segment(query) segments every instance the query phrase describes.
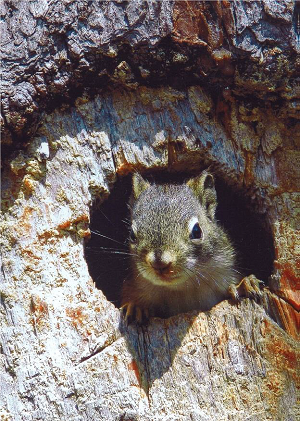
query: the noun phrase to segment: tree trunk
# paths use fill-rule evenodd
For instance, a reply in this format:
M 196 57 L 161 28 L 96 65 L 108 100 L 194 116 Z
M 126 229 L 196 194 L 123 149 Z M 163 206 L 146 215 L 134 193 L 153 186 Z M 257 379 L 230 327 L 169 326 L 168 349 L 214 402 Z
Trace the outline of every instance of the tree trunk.
M 297 2 L 287 1 L 133 1 L 7 1 L 1 5 L 3 56 L 3 172 L 1 238 L 2 246 L 1 308 L 0 410 L 1 420 L 253 420 L 299 420 L 299 340 L 300 280 L 299 240 L 300 132 L 299 95 L 300 8 Z M 225 300 L 208 312 L 183 314 L 167 319 L 153 319 L 147 327 L 125 326 L 119 310 L 96 286 L 89 273 L 85 250 L 92 207 L 109 196 L 116 180 L 136 170 L 152 174 L 194 174 L 209 166 L 224 188 L 244 198 L 252 213 L 264 221 L 264 229 L 272 234 L 270 248 L 275 252 L 273 271 L 260 303 L 246 298 L 237 305 Z M 101 276 L 100 285 L 115 281 Z

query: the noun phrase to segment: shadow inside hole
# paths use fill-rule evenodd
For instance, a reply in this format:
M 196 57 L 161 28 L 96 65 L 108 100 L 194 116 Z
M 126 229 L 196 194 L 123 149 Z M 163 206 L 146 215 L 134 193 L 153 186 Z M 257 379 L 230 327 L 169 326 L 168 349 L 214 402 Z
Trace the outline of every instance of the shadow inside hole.
M 272 234 L 267 222 L 266 215 L 256 213 L 251 210 L 251 204 L 250 199 L 244 198 L 240 192 L 236 192 L 221 179 L 216 179 L 216 185 L 218 204 L 216 215 L 217 219 L 225 229 L 231 240 L 237 253 L 237 268 L 243 276 L 253 274 L 259 279 L 267 283 L 273 271 L 273 266 L 275 255 L 274 243 Z
M 108 199 L 100 205 L 94 204 L 91 214 L 91 223 L 90 227 L 92 232 L 91 239 L 86 243 L 85 252 L 89 271 L 97 287 L 102 290 L 106 297 L 119 308 L 120 304 L 122 285 L 126 278 L 130 276 L 130 260 L 128 244 L 130 212 L 128 206 L 131 190 L 131 175 L 117 181 Z M 257 278 L 267 282 L 268 278 L 272 273 L 275 253 L 272 234 L 267 230 L 266 218 L 251 211 L 251 203 L 240 192 L 236 192 L 222 180 L 216 177 L 216 186 L 218 201 L 216 218 L 226 230 L 234 244 L 238 257 L 237 268 L 243 276 L 254 274 Z M 192 176 L 185 174 L 171 174 L 163 172 L 155 174 L 151 173 L 148 178 L 150 182 L 177 182 L 181 183 Z
M 129 270 L 130 260 L 128 255 L 129 251 L 127 240 L 130 231 L 129 224 L 130 210 L 129 212 L 128 203 L 131 192 L 131 176 L 117 180 L 107 200 L 100 204 L 96 203 L 92 206 L 90 227 L 91 231 L 91 237 L 87 242 L 85 246 L 85 254 L 90 274 L 94 281 L 97 288 L 102 290 L 108 300 L 112 301 L 118 308 L 120 305 L 121 291 L 123 282 L 129 274 Z

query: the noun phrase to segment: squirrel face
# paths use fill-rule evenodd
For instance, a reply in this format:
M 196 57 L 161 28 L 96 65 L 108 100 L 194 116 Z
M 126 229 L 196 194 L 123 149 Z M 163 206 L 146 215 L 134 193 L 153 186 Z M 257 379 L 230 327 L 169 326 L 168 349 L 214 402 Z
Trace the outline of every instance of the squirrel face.
M 213 176 L 204 171 L 200 176 L 192 179 L 182 185 L 151 185 L 138 174 L 133 174 L 132 221 L 130 239 L 130 245 L 132 256 L 132 262 L 135 275 L 142 282 L 148 282 L 154 285 L 180 290 L 191 280 L 200 283 L 206 279 L 211 278 L 213 269 L 218 270 L 218 264 L 232 265 L 234 256 L 233 250 L 225 234 L 215 221 L 215 213 L 217 202 Z

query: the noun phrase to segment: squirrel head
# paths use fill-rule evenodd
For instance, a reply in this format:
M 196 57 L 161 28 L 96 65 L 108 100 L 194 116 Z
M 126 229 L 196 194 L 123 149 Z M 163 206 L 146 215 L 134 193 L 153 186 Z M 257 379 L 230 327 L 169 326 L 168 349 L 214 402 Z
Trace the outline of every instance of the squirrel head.
M 130 247 L 132 252 L 133 266 L 138 275 L 153 284 L 177 288 L 189 279 L 197 277 L 200 271 L 204 277 L 213 263 L 212 261 L 218 248 L 224 248 L 230 249 L 229 242 L 222 229 L 216 224 L 215 215 L 217 200 L 214 179 L 210 173 L 206 171 L 182 185 L 172 184 L 157 185 L 148 183 L 138 172 L 133 175 L 132 186 Z

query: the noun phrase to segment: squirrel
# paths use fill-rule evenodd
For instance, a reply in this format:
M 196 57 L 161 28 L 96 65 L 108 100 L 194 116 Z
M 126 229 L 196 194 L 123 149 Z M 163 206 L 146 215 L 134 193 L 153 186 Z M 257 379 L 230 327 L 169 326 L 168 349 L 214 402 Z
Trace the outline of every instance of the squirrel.
M 193 310 L 206 311 L 226 298 L 238 298 L 237 286 L 243 277 L 236 269 L 236 253 L 228 236 L 216 220 L 217 197 L 213 175 L 205 171 L 181 185 L 173 184 L 152 185 L 138 173 L 134 173 L 132 181 L 131 214 L 131 229 L 129 237 L 132 275 L 130 279 L 124 282 L 122 291 L 121 306 L 128 324 L 133 320 L 142 323 L 152 316 L 167 317 Z M 255 286 L 253 292 L 258 294 L 259 288 Z

